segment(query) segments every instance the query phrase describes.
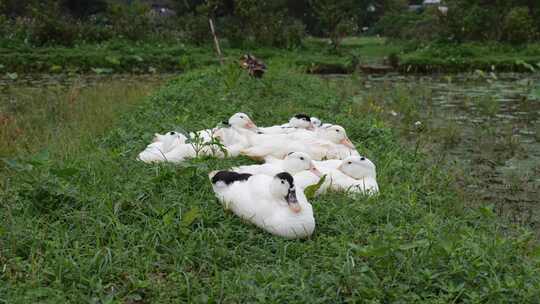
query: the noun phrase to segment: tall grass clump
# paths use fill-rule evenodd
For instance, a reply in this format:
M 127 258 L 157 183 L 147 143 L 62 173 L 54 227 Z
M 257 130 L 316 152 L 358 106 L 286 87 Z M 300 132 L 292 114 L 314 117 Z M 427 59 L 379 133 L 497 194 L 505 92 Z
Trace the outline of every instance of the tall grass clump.
M 134 105 L 141 101 L 157 86 L 158 82 L 148 82 L 136 81 L 132 83 L 116 80 L 85 87 L 82 83 L 77 82 L 68 87 L 61 86 L 40 88 L 33 88 L 13 86 L 6 88 L 2 95 L 2 103 L 0 107 L 0 141 L 4 144 L 0 145 L 0 157 L 13 156 L 19 154 L 32 154 L 46 148 L 60 155 L 67 155 L 72 154 L 72 150 L 80 148 L 82 140 L 95 137 L 105 132 L 122 112 L 126 112 Z
M 271 68 L 260 81 L 243 75 L 231 85 L 223 80 L 228 75 L 213 68 L 186 73 L 146 100 L 144 104 L 130 112 L 92 148 L 61 161 L 45 154 L 9 160 L 9 166 L 15 173 L 0 199 L 0 299 L 9 303 L 47 302 L 147 303 L 210 302 L 334 303 L 339 302 L 438 302 L 532 303 L 538 299 L 540 287 L 538 250 L 531 233 L 501 224 L 490 207 L 465 211 L 448 173 L 423 161 L 425 156 L 400 145 L 395 133 L 376 116 L 353 105 L 348 97 L 335 108 L 340 88 L 316 78 L 270 64 Z M 272 236 L 246 223 L 222 208 L 215 199 L 207 175 L 209 171 L 251 162 L 244 158 L 222 160 L 203 158 L 180 164 L 149 165 L 135 161 L 136 154 L 151 140 L 154 132 L 180 128 L 191 130 L 212 126 L 238 111 L 246 112 L 261 126 L 285 121 L 295 113 L 304 112 L 344 126 L 360 151 L 377 164 L 380 195 L 373 197 L 349 197 L 331 192 L 312 201 L 317 222 L 315 234 L 309 240 L 291 241 Z

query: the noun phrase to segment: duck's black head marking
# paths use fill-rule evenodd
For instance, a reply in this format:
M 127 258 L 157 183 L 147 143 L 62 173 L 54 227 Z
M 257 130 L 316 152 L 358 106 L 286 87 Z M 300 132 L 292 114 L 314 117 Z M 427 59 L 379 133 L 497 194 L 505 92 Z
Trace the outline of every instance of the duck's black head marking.
M 243 173 L 239 173 L 231 171 L 218 171 L 212 178 L 211 183 L 215 184 L 220 181 L 225 183 L 227 185 L 231 184 L 237 181 L 245 181 L 249 179 L 252 175 L 253 174 Z
M 309 122 L 311 121 L 310 116 L 309 116 L 305 114 L 296 114 L 294 117 L 298 119 L 304 120 Z
M 282 172 L 276 175 L 279 179 L 286 180 L 289 184 L 290 188 L 294 188 L 294 180 L 290 173 L 284 172 Z

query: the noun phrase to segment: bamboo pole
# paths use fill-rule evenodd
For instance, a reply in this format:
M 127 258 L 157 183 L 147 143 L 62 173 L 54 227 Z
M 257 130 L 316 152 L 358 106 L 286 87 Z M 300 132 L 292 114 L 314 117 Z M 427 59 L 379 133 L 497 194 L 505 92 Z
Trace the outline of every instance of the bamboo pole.
M 223 65 L 223 60 L 221 51 L 218 38 L 215 32 L 214 24 L 212 18 L 209 18 L 209 22 L 215 45 L 219 60 L 221 65 Z

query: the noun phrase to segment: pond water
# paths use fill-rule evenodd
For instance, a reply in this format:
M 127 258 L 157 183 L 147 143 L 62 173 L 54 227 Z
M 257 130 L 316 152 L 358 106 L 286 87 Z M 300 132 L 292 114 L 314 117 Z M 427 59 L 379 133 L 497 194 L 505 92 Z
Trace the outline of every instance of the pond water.
M 103 82 L 112 81 L 140 82 L 144 82 L 148 81 L 153 82 L 167 80 L 175 76 L 175 74 L 113 74 L 109 75 L 103 74 L 29 74 L 22 75 L 12 74 L 0 74 L 0 88 L 15 87 L 37 88 L 56 87 L 64 87 L 68 88 L 73 85 L 76 84 L 81 87 L 93 86 Z
M 432 142 L 443 143 L 424 149 L 436 157 L 442 153 L 450 166 L 457 170 L 459 183 L 474 200 L 484 205 L 493 205 L 499 214 L 507 217 L 512 221 L 530 226 L 540 235 L 540 74 L 516 74 L 486 75 L 482 73 L 475 74 L 424 76 L 383 75 L 360 76 L 361 89 L 366 95 L 373 91 L 403 88 L 417 92 L 418 104 L 415 110 L 418 118 Z M 385 111 L 396 117 L 400 116 L 400 107 L 393 104 L 386 106 Z M 398 125 L 400 119 L 394 119 Z

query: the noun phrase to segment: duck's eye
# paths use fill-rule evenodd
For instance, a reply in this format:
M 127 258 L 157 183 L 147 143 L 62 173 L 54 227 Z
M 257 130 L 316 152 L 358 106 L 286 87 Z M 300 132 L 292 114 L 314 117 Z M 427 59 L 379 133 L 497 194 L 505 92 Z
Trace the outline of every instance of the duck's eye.
M 171 131 L 171 132 L 168 134 L 173 135 L 176 133 Z
M 352 164 L 351 160 L 350 162 L 349 160 L 348 164 Z
M 300 157 L 301 160 L 304 160 L 304 157 Z
M 363 161 L 365 160 L 365 157 L 361 157 L 360 160 Z
M 281 180 L 281 184 L 284 184 L 284 182 L 285 181 Z
M 340 131 L 341 130 L 337 130 L 335 131 L 339 133 Z

